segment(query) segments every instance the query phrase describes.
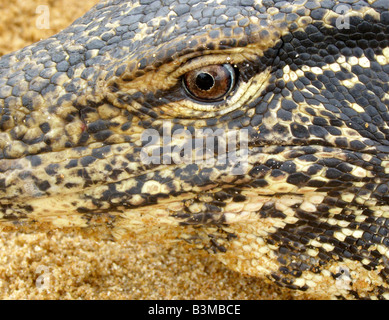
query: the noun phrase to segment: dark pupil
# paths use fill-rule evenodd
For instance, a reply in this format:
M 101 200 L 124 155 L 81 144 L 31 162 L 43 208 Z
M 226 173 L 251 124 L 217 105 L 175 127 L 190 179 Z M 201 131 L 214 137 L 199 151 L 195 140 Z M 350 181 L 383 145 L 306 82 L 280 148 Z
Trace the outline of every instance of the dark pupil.
M 214 79 L 210 74 L 206 73 L 201 73 L 197 75 L 196 80 L 196 86 L 201 90 L 207 91 L 208 90 L 212 88 L 214 84 Z

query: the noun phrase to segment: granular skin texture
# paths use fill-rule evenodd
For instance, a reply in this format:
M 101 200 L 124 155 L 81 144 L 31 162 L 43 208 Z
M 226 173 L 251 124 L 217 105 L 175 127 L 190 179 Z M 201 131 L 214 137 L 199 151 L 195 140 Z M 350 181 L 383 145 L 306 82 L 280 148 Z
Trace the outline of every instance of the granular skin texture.
M 2 233 L 0 243 L 3 248 L 0 258 L 0 286 L 2 299 L 210 299 L 290 299 L 294 297 L 293 292 L 265 283 L 259 279 L 242 276 L 226 268 L 203 251 L 189 251 L 184 247 L 161 243 L 140 243 L 135 240 L 125 243 L 90 239 L 75 233 L 65 233 L 58 231 L 52 234 L 38 233 L 30 234 Z M 46 276 L 45 271 L 48 275 L 46 285 L 39 281 Z M 41 270 L 41 274 L 36 272 Z
M 268 283 L 261 279 L 245 276 L 229 270 L 205 251 L 197 250 L 185 245 L 160 240 L 141 242 L 132 236 L 125 242 L 115 242 L 108 239 L 96 239 L 77 231 L 65 232 L 58 229 L 46 233 L 41 231 L 28 232 L 2 232 L 0 236 L 0 299 L 245 299 L 309 299 L 306 295 Z M 97 0 L 86 0 L 82 1 L 70 0 L 0 0 L 0 56 L 18 49 L 47 37 L 60 31 L 98 2 Z M 40 5 L 47 5 L 50 9 L 50 30 L 36 29 L 36 8 Z

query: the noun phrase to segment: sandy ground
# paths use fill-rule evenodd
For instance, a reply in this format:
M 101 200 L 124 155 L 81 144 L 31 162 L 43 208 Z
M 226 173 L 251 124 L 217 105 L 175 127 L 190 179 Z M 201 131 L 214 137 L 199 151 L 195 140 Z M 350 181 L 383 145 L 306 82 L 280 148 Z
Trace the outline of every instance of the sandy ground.
M 90 239 L 77 232 L 67 233 L 57 230 L 48 233 L 40 232 L 28 233 L 16 232 L 0 234 L 0 299 L 291 299 L 296 298 L 295 293 L 288 290 L 283 290 L 260 279 L 243 276 L 229 270 L 214 258 L 203 251 L 192 250 L 178 244 L 155 242 L 142 243 L 136 240 L 120 243 L 110 241 Z M 0 0 L 0 56 L 51 35 L 64 28 L 99 1 L 92 0 Z M 44 14 L 48 7 L 50 29 L 40 29 L 36 26 L 47 26 Z

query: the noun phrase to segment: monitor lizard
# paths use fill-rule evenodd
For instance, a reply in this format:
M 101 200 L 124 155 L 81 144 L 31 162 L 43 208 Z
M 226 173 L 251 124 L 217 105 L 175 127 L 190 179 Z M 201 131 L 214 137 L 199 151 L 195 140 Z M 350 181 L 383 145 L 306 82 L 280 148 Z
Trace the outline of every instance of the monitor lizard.
M 266 0 L 214 1 L 144 1 L 104 0 L 57 35 L 0 58 L 0 210 L 3 229 L 38 227 L 86 228 L 98 233 L 108 233 L 122 242 L 131 232 L 145 238 L 157 235 L 167 239 L 181 239 L 211 252 L 231 269 L 249 275 L 268 278 L 282 286 L 315 294 L 325 292 L 334 297 L 355 298 L 388 298 L 388 151 L 389 4 L 385 1 L 270 1 Z

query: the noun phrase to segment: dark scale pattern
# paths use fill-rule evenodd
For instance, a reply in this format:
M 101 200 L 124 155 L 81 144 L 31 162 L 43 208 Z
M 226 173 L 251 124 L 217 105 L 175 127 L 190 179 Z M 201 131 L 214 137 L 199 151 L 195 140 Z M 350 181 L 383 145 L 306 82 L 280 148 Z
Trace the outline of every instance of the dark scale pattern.
M 389 17 L 387 1 L 348 0 L 268 1 L 239 0 L 203 1 L 104 0 L 60 33 L 0 59 L 0 216 L 3 224 L 21 220 L 44 225 L 86 227 L 104 224 L 117 240 L 134 231 L 142 238 L 165 232 L 167 237 L 183 239 L 214 254 L 230 268 L 243 273 L 270 279 L 285 287 L 306 291 L 316 297 L 389 298 L 389 111 Z M 187 91 L 184 75 L 218 69 L 215 64 L 232 71 L 229 79 L 214 77 L 212 84 L 219 98 L 214 100 L 209 92 L 200 99 Z M 247 135 L 247 142 L 241 137 L 231 146 L 230 139 L 236 132 Z M 225 92 L 221 91 L 227 82 L 234 84 Z

